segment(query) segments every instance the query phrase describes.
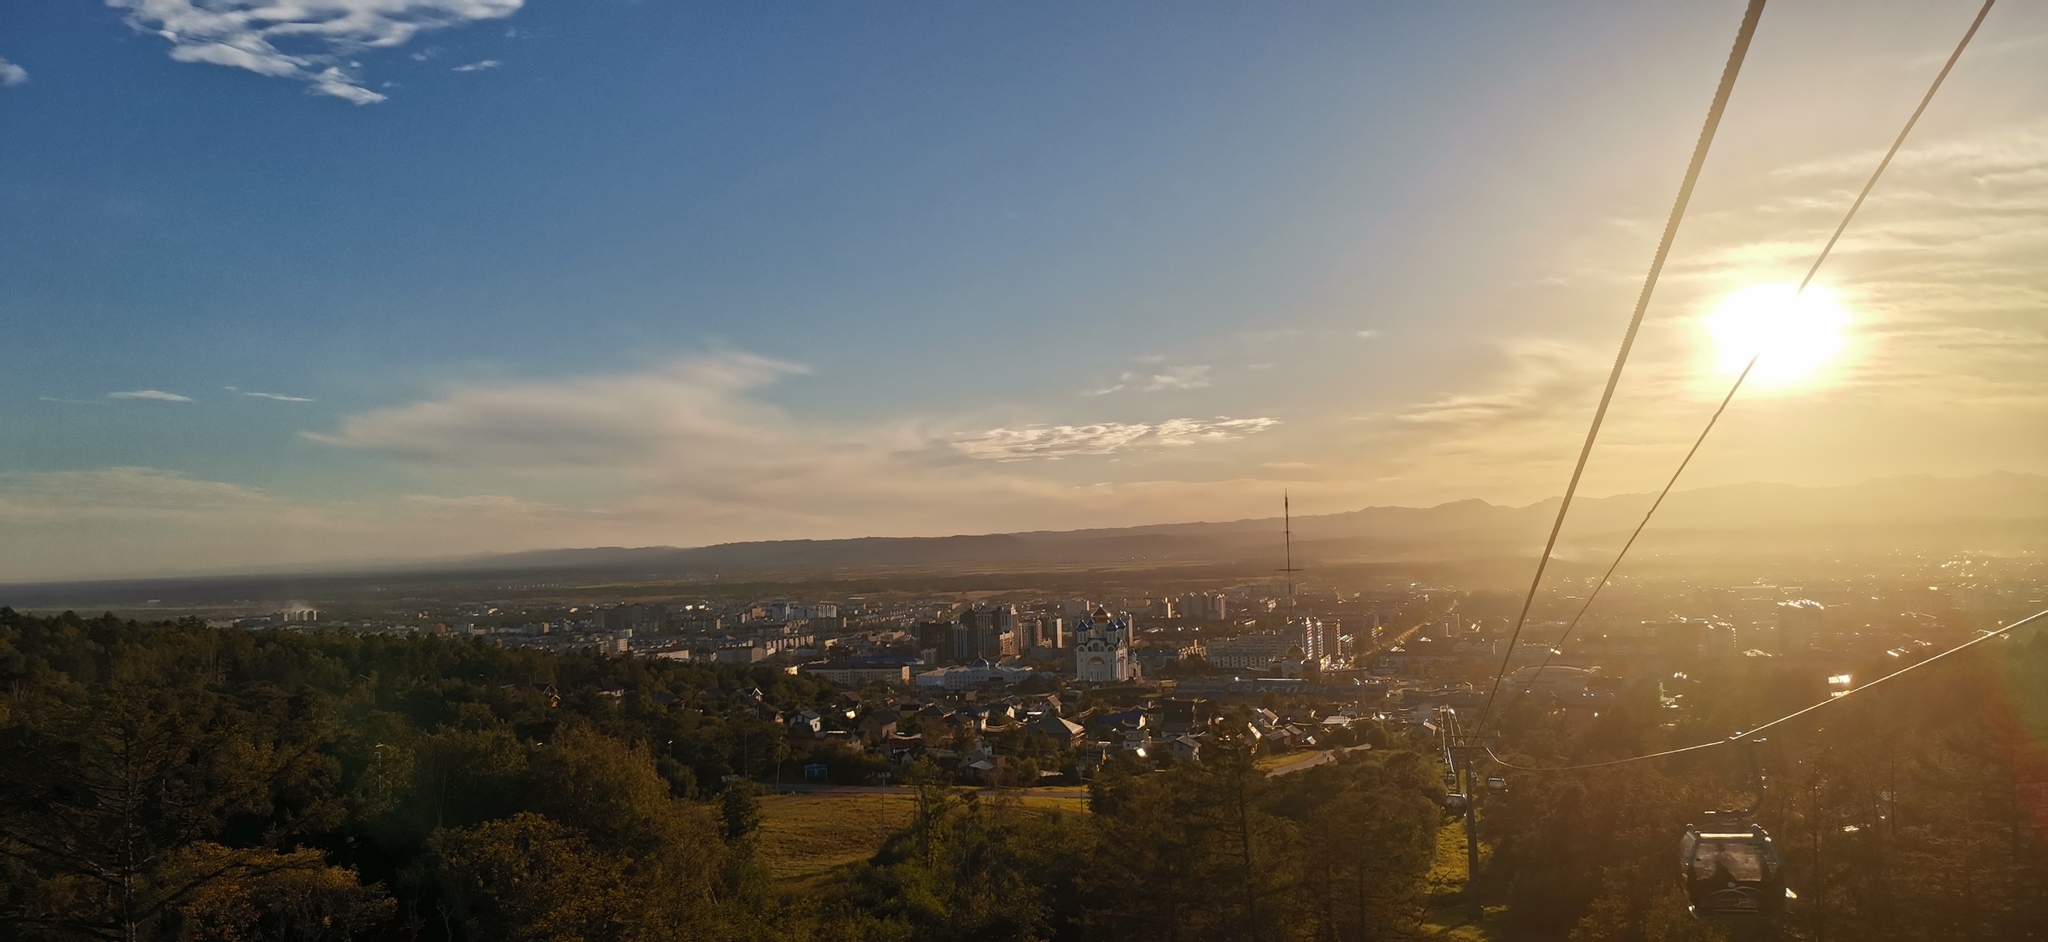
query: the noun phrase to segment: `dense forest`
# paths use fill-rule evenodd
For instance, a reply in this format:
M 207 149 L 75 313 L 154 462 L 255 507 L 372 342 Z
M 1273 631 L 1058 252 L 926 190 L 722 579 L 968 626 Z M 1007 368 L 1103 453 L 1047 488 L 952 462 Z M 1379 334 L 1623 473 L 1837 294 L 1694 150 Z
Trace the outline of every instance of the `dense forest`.
M 1224 727 L 1200 764 L 1109 765 L 1091 782 L 1089 814 L 1034 808 L 1008 792 L 959 789 L 929 763 L 904 770 L 918 811 L 869 859 L 825 886 L 777 887 L 756 855 L 761 811 L 753 786 L 788 756 L 774 714 L 832 704 L 840 692 L 779 670 L 547 655 L 455 639 L 221 630 L 195 625 L 0 614 L 0 939 L 445 940 L 917 939 L 1354 940 L 1430 937 L 1447 900 L 1432 895 L 1445 793 L 1432 741 L 1358 752 L 1301 773 L 1270 778 Z M 2048 923 L 2048 868 L 2034 796 L 2048 739 L 2048 643 L 2033 639 L 1942 664 L 1766 744 L 1764 821 L 1776 832 L 1802 903 L 1774 932 L 1810 939 L 2030 938 Z M 1489 930 L 1513 939 L 1721 939 L 1728 930 L 1688 919 L 1675 877 L 1675 836 L 1691 816 L 1746 786 L 1716 751 L 1589 774 L 1506 773 L 1506 789 L 1480 795 L 1481 885 Z M 1734 729 L 1826 694 L 1791 672 L 1755 668 L 1692 680 L 1676 702 L 1649 686 L 1596 716 L 1533 700 L 1513 703 L 1502 721 L 1500 750 L 1521 765 L 1618 756 Z
M 1509 937 L 1587 940 L 1683 940 L 1724 938 L 1730 930 L 1688 919 L 1676 872 L 1675 836 L 1705 810 L 1744 806 L 1762 790 L 1756 819 L 1771 830 L 1797 901 L 1773 930 L 1780 938 L 1857 940 L 2048 939 L 2048 636 L 2030 629 L 2023 636 L 1987 642 L 1770 732 L 1748 761 L 1733 747 L 1570 774 L 1507 772 L 1509 793 L 1483 806 L 1482 837 L 1491 848 L 1484 890 L 1502 903 Z M 1824 677 L 1767 659 L 1743 659 L 1672 683 L 1676 698 L 1638 687 L 1634 701 L 1589 717 L 1536 702 L 1517 703 L 1502 723 L 1503 759 L 1536 767 L 1622 758 L 1725 737 L 1830 697 Z M 1902 655 L 1878 653 L 1855 676 L 1872 679 L 1902 668 Z M 1736 927 L 1735 938 L 1753 937 L 1754 927 Z

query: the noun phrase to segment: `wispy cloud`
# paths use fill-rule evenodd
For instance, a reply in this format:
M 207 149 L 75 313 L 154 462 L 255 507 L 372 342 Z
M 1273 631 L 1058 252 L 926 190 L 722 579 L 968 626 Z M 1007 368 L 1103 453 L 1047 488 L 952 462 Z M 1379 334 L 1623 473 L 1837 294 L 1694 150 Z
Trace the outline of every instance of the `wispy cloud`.
M 15 86 L 27 82 L 29 77 L 27 71 L 22 67 L 0 56 L 0 86 Z
M 953 443 L 953 447 L 963 454 L 979 459 L 1006 460 L 1110 454 L 1136 444 L 1154 433 L 1153 425 L 1137 423 L 1099 423 L 1079 426 L 1065 425 L 991 429 Z
M 246 391 L 237 391 L 243 396 L 284 402 L 307 403 L 317 401 L 311 398 L 294 396 L 267 392 Z
M 461 73 L 474 72 L 496 68 L 502 63 L 498 60 L 486 59 L 453 67 L 450 71 Z
M 1110 422 L 1085 425 L 1037 425 L 987 430 L 953 442 L 952 448 L 975 459 L 1007 461 L 1111 454 L 1139 447 L 1173 447 L 1232 440 L 1272 428 L 1280 423 L 1276 418 L 1233 419 L 1221 416 L 1211 419 L 1179 418 L 1155 424 Z
M 742 394 L 805 368 L 788 362 L 744 353 L 686 359 L 659 371 L 573 380 L 468 388 L 442 398 L 363 414 L 349 419 L 337 433 L 310 435 L 317 441 L 420 461 L 526 469 L 621 465 L 641 461 L 677 459 L 696 449 L 749 449 L 773 445 L 773 429 L 786 423 L 776 412 L 745 399 Z
M 808 422 L 760 399 L 758 392 L 782 378 L 806 371 L 801 365 L 752 354 L 728 353 L 684 359 L 641 372 L 462 387 L 425 400 L 355 415 L 313 441 L 404 460 L 427 480 L 445 480 L 451 488 L 551 501 L 576 493 L 607 515 L 605 526 L 655 534 L 662 525 L 681 528 L 668 542 L 943 531 L 1065 520 L 1149 519 L 1182 493 L 1213 503 L 1236 489 L 1209 479 L 1197 481 L 1146 479 L 1109 488 L 1079 487 L 1061 462 L 1021 463 L 1016 459 L 1172 451 L 1198 462 L 1213 460 L 1204 447 L 1253 435 L 1278 426 L 1276 418 L 1180 418 L 1154 423 L 1107 422 L 1083 426 L 1014 426 L 959 433 L 972 425 L 933 417 L 872 425 Z M 536 531 L 558 543 L 566 531 Z M 593 529 L 588 539 L 620 539 Z
M 1170 368 L 1165 373 L 1156 373 L 1146 377 L 1140 391 L 1153 392 L 1172 390 L 1183 390 L 1203 388 L 1211 385 L 1210 372 L 1212 368 L 1206 364 Z
M 144 508 L 200 514 L 233 506 L 248 506 L 275 502 L 261 491 L 225 483 L 196 480 L 182 473 L 137 467 L 114 467 L 91 471 L 31 472 L 0 472 L 0 517 L 21 516 L 28 512 L 23 497 L 33 493 L 37 509 L 46 512 L 61 509 L 83 509 L 111 515 Z
M 1460 392 L 1413 404 L 1395 416 L 1404 423 L 1455 428 L 1469 432 L 1526 419 L 1546 416 L 1561 406 L 1578 404 L 1580 394 L 1596 376 L 1597 361 L 1584 351 L 1555 342 L 1529 341 L 1507 346 L 1508 364 L 1496 388 L 1482 392 Z
M 190 402 L 195 401 L 190 397 L 175 393 L 152 389 L 130 391 L 118 391 L 108 393 L 108 398 L 120 400 L 147 400 L 169 402 Z
M 1383 330 L 1374 328 L 1376 329 L 1363 329 L 1356 332 L 1357 336 L 1362 339 L 1375 339 L 1383 335 Z
M 1155 392 L 1199 389 L 1212 385 L 1211 366 L 1205 364 L 1171 367 L 1159 372 L 1126 372 L 1120 375 L 1117 382 L 1108 386 L 1084 392 L 1088 396 L 1103 396 L 1127 390 L 1142 392 Z
M 401 46 L 422 32 L 511 16 L 523 6 L 523 0 L 255 0 L 107 0 L 108 6 L 126 11 L 129 25 L 169 40 L 174 61 L 209 63 L 307 82 L 311 91 L 360 104 L 383 101 L 387 97 L 365 87 L 354 71 L 359 67 L 350 57 L 365 52 Z
M 2048 300 L 2038 280 L 2038 260 L 2048 253 L 2048 120 L 2037 119 L 1911 145 L 1902 150 L 1822 271 L 1821 280 L 1837 287 L 1851 313 L 1851 354 L 1829 383 L 1868 410 L 1897 410 L 1912 401 L 2019 403 L 2042 396 L 2040 354 L 2048 340 L 2039 316 Z M 1690 278 L 1723 286 L 1768 270 L 1790 280 L 1807 264 L 1880 155 L 1872 150 L 1807 161 L 1774 172 L 1762 209 L 1769 225 L 1763 228 L 1739 212 L 1703 217 L 1703 231 L 1719 234 L 1718 246 L 1691 266 Z M 2015 428 L 2039 418 L 2013 418 Z
M 1783 476 L 1854 478 L 1872 467 L 1954 474 L 1990 466 L 2039 467 L 2044 439 L 2009 432 L 2048 424 L 2048 330 L 2041 315 L 2048 306 L 2038 260 L 2048 256 L 2048 120 L 2036 118 L 1912 140 L 1898 156 L 1822 269 L 1817 282 L 1838 292 L 1849 315 L 1841 353 L 1804 383 L 1777 388 L 1747 384 L 1680 486 Z M 1590 492 L 1651 488 L 1668 475 L 1733 379 L 1714 368 L 1718 349 L 1703 320 L 1731 291 L 1761 283 L 1798 282 L 1883 153 L 1860 146 L 1810 154 L 1732 181 L 1729 194 L 1696 206 L 1687 221 L 1691 247 L 1674 256 L 1626 371 L 1587 475 Z M 1604 222 L 1566 251 L 1584 261 L 1565 265 L 1572 288 L 1520 300 L 1563 323 L 1601 306 L 1601 332 L 1571 331 L 1575 343 L 1523 342 L 1442 373 L 1445 385 L 1368 416 L 1362 436 L 1373 442 L 1375 469 L 1411 482 L 1430 474 L 1470 492 L 1537 497 L 1571 465 L 1611 358 L 1612 329 L 1641 283 L 1639 248 L 1653 238 L 1654 221 L 1634 232 Z
M 243 485 L 200 479 L 178 471 L 141 467 L 111 467 L 102 469 L 42 472 L 0 472 L 0 526 L 14 538 L 0 542 L 0 570 L 19 580 L 287 566 L 465 553 L 534 537 L 528 534 L 568 532 L 581 525 L 590 533 L 613 522 L 601 515 L 510 498 L 412 496 L 389 501 L 336 504 L 294 498 Z
M 1908 146 L 1897 155 L 1877 195 L 1898 187 L 1900 173 L 1960 176 L 1973 184 L 2048 169 L 2048 120 L 2036 120 L 1966 137 L 1956 137 Z M 1787 166 L 1771 172 L 1776 179 L 1809 182 L 1815 178 L 1834 178 L 1845 187 L 1862 182 L 1883 154 L 1881 148 L 1866 151 L 1840 154 Z M 1918 182 L 1934 182 L 1920 178 Z

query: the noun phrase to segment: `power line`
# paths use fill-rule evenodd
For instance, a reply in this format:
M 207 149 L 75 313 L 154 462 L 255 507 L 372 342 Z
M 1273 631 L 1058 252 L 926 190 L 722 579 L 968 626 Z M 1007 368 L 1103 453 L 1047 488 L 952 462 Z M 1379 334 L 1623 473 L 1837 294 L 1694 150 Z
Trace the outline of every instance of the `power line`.
M 1531 767 L 1512 764 L 1500 759 L 1488 745 L 1487 753 L 1494 761 L 1511 770 L 1526 772 L 1562 772 L 1605 768 L 1717 747 L 1754 739 L 1758 734 L 1833 704 L 1996 637 L 2005 636 L 2013 630 L 2048 615 L 2048 610 L 2043 610 L 1919 661 L 1865 684 L 1749 729 L 1732 737 L 1620 759 L 1558 767 Z
M 1762 12 L 1765 0 L 1749 0 L 1732 48 L 1648 272 L 1576 462 L 1499 669 L 1474 731 L 1482 733 L 1550 558 L 1652 296 L 1705 161 Z
M 1793 296 L 1794 303 L 1801 297 L 1916 124 L 1988 14 L 1996 0 L 1985 0 L 1972 23 L 1839 223 L 1808 269 Z M 1762 356 L 1760 350 L 1751 356 L 1691 446 L 1601 578 L 1588 595 L 1536 671 L 1538 677 L 1575 629 L 1682 475 Z

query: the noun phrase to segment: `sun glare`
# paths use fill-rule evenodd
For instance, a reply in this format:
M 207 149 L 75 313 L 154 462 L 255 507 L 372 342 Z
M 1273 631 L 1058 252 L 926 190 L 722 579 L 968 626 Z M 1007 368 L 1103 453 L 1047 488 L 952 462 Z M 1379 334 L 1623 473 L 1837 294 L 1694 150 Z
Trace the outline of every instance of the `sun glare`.
M 1737 374 L 1754 355 L 1759 360 L 1748 381 L 1760 384 L 1782 386 L 1807 381 L 1839 354 L 1844 345 L 1843 330 L 1850 318 L 1831 289 L 1811 285 L 1802 296 L 1792 284 L 1763 284 L 1744 288 L 1728 295 L 1705 321 L 1716 348 L 1716 368 L 1723 373 Z

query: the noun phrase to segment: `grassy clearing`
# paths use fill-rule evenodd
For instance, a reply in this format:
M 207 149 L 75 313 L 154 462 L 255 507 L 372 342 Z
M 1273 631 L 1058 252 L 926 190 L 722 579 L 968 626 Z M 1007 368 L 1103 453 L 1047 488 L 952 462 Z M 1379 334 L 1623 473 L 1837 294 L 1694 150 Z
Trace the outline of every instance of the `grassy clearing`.
M 1312 753 L 1293 751 L 1263 753 L 1255 756 L 1253 760 L 1253 767 L 1261 771 L 1270 771 L 1284 765 L 1302 760 Z
M 759 835 L 759 853 L 774 879 L 785 886 L 802 886 L 818 882 L 843 866 L 867 859 L 880 848 L 885 834 L 900 831 L 910 823 L 915 811 L 915 797 L 905 794 L 837 792 L 813 795 L 799 794 L 763 797 L 763 821 Z
M 883 793 L 864 790 L 766 796 L 762 798 L 763 821 L 759 835 L 758 853 L 777 883 L 793 889 L 816 885 L 847 865 L 868 859 L 882 846 L 885 833 L 896 834 L 910 825 L 916 809 L 915 797 L 907 793 Z M 1088 790 L 1080 787 L 1048 787 L 1007 791 L 1005 795 L 1027 809 L 1087 813 Z
M 1023 807 L 1034 809 L 1051 809 L 1063 812 L 1086 813 L 1088 808 L 1088 794 L 1086 788 L 1074 787 L 1048 787 L 1014 791 L 1012 793 Z
M 1087 795 L 1036 795 L 1036 793 L 1022 793 L 1018 798 L 1018 805 L 1023 805 L 1029 809 L 1050 809 L 1083 815 L 1087 812 Z
M 1436 857 L 1428 877 L 1430 900 L 1429 914 L 1423 928 L 1432 938 L 1465 942 L 1493 942 L 1504 937 L 1499 922 L 1500 908 L 1490 906 L 1483 917 L 1475 919 L 1470 911 L 1465 897 L 1466 861 L 1466 842 L 1462 821 L 1451 821 L 1443 826 L 1438 833 Z

